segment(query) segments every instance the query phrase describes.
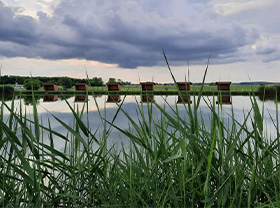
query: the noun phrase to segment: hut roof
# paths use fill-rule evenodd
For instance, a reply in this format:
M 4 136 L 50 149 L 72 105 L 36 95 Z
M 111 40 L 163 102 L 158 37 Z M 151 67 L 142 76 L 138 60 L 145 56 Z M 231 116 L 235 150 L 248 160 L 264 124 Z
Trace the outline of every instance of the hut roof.
M 188 84 L 192 85 L 192 82 L 177 82 L 177 84 Z
M 75 83 L 75 85 L 88 85 L 85 83 Z
M 105 84 L 109 85 L 111 85 L 122 84 L 120 82 L 109 82 Z
M 140 82 L 140 84 L 154 84 L 155 86 L 155 83 L 153 82 Z
M 231 82 L 216 82 L 217 85 L 226 84 L 231 84 Z

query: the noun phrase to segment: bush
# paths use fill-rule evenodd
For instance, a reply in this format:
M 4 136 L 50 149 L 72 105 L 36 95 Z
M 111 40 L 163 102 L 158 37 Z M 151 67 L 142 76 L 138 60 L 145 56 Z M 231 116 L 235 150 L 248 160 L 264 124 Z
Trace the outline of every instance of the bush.
M 279 97 L 280 95 L 280 85 L 276 85 L 268 86 L 263 85 L 259 87 L 258 94 L 261 100 L 275 100 L 276 96 L 276 92 L 277 93 L 277 97 Z
M 13 94 L 14 92 L 14 88 L 11 86 L 1 86 L 0 89 L 0 95 L 5 94 Z
M 24 88 L 28 90 L 32 90 L 32 86 L 33 86 L 33 90 L 37 90 L 42 86 L 42 82 L 38 79 L 32 78 L 28 78 L 30 79 L 26 79 L 24 82 Z

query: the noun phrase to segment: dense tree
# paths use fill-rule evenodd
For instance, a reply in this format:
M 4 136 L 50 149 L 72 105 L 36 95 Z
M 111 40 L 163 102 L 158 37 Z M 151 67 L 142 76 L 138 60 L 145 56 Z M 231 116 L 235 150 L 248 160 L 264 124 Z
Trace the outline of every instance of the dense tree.
M 100 86 L 104 85 L 104 82 L 101 77 L 93 77 L 93 78 L 89 80 L 85 79 L 74 78 L 66 77 L 33 77 L 33 79 L 36 79 L 41 81 L 41 83 L 54 83 L 64 87 L 65 88 L 71 88 L 76 83 L 85 83 L 90 84 L 94 86 Z M 17 83 L 19 84 L 23 84 L 26 82 L 24 81 L 31 78 L 26 76 L 25 76 L 3 75 L 5 76 L 0 76 L 0 85 L 9 85 L 9 84 L 13 85 Z
M 14 92 L 14 88 L 10 86 L 1 86 L 0 89 L 0 95 L 7 94 L 12 94 Z
M 108 82 L 111 83 L 116 82 L 116 79 L 114 78 L 109 78 Z
M 122 79 L 117 79 L 117 83 L 118 82 L 122 85 L 130 85 L 131 83 L 131 82 L 120 80 Z
M 32 90 L 33 87 L 33 90 L 37 90 L 42 86 L 42 82 L 38 79 L 34 78 L 27 78 L 29 79 L 25 79 L 24 84 L 24 88 L 28 90 Z
M 73 81 L 74 80 L 68 77 L 60 77 L 62 78 L 58 79 L 57 84 L 63 86 L 65 88 L 70 88 L 74 85 Z
M 93 77 L 90 83 L 92 86 L 103 86 L 104 84 L 104 82 L 101 77 Z

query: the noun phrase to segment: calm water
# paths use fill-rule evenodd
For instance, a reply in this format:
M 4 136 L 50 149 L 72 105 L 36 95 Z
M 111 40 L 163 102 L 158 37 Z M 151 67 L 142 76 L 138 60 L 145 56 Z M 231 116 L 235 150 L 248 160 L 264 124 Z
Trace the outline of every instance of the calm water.
M 114 101 L 124 100 L 122 108 L 127 112 L 134 121 L 137 121 L 138 117 L 136 112 L 137 106 L 143 104 L 143 108 L 147 117 L 147 105 L 144 100 L 148 98 L 142 98 L 139 96 L 128 96 L 112 97 L 104 96 L 96 97 L 96 103 L 93 97 L 89 95 L 88 110 L 89 120 L 86 119 L 86 115 L 84 115 L 84 122 L 88 122 L 92 133 L 98 129 L 97 137 L 102 136 L 102 131 L 103 127 L 98 110 L 99 109 L 101 115 L 109 121 L 113 121 L 112 120 L 117 111 L 118 107 Z M 66 135 L 67 131 L 53 118 L 52 114 L 56 116 L 67 124 L 73 125 L 74 120 L 71 111 L 64 100 L 56 96 L 48 96 L 37 100 L 37 108 L 40 120 L 44 125 L 48 125 L 47 122 L 50 118 L 52 129 Z M 223 101 L 227 104 L 223 104 L 222 113 L 225 122 L 231 123 L 231 112 L 233 108 L 235 119 L 241 123 L 244 119 L 244 115 L 247 115 L 251 107 L 251 101 L 249 96 L 233 96 L 230 101 L 230 105 L 226 97 Z M 257 101 L 260 108 L 264 107 L 264 113 L 265 117 L 264 122 L 264 128 L 267 134 L 273 138 L 276 135 L 276 131 L 271 120 L 270 115 L 276 122 L 276 104 L 272 101 L 261 102 L 257 97 Z M 188 119 L 185 109 L 183 104 L 177 103 L 178 99 L 178 96 L 154 96 L 147 99 L 152 99 L 161 106 L 166 106 L 166 111 L 172 115 L 172 111 L 169 106 L 166 105 L 165 100 L 174 110 L 177 105 L 179 113 L 182 118 Z M 217 97 L 209 96 L 201 100 L 199 111 L 207 126 L 211 116 L 211 113 L 207 104 L 212 104 L 217 102 Z M 112 127 L 109 139 L 109 143 L 119 143 L 120 141 L 125 144 L 129 143 L 128 139 L 122 134 Z M 124 129 L 129 129 L 130 127 L 128 120 L 124 114 L 120 112 L 115 120 L 114 124 Z M 84 104 L 84 96 L 67 98 L 67 101 L 76 109 L 81 110 Z M 19 108 L 20 101 L 26 108 L 27 115 L 32 118 L 33 109 L 28 99 L 17 100 L 16 98 L 15 103 L 16 108 Z M 160 119 L 160 113 L 154 106 L 153 111 L 153 115 L 155 119 Z M 63 148 L 64 142 L 57 139 L 55 145 L 59 148 Z M 9 115 L 7 111 L 3 111 L 5 120 Z M 7 105 L 11 105 L 11 101 L 7 101 Z M 195 97 L 191 97 L 192 102 Z M 248 126 L 250 127 L 250 122 L 248 122 Z M 110 124 L 106 124 L 108 128 Z M 253 119 L 253 114 L 251 116 Z

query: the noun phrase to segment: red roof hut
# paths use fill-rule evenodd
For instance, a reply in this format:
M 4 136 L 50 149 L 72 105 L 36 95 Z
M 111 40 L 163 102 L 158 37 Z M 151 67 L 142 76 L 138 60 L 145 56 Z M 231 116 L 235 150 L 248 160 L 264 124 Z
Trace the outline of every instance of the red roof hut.
M 177 82 L 178 87 L 180 91 L 190 91 L 192 83 L 190 82 Z
M 75 87 L 76 91 L 86 91 L 88 87 L 88 85 L 84 83 L 75 83 Z
M 230 91 L 230 88 L 231 82 L 216 82 L 217 88 L 217 90 L 228 91 Z
M 142 91 L 154 91 L 154 89 L 155 83 L 153 82 L 144 82 L 140 83 L 142 87 Z
M 120 91 L 121 87 L 120 83 L 118 82 L 114 82 L 110 83 L 106 83 L 107 85 L 108 91 Z
M 47 91 L 57 91 L 58 90 L 58 86 L 56 84 L 52 83 L 46 83 L 42 86 L 44 86 L 44 90 Z

